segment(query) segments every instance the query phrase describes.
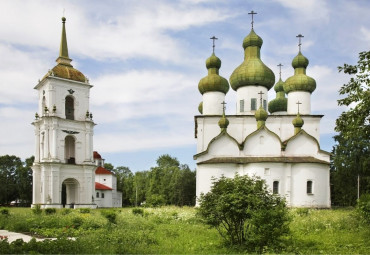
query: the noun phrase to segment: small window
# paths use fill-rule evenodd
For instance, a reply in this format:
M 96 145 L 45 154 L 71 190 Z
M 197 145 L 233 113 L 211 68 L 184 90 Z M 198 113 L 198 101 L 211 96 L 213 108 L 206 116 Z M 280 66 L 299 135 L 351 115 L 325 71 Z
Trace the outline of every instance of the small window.
M 96 193 L 96 198 L 99 198 L 99 192 Z
M 104 193 L 102 193 L 102 198 L 104 198 Z
M 256 98 L 252 98 L 251 101 L 251 110 L 257 110 L 257 99 Z
M 263 106 L 264 110 L 267 110 L 267 101 L 265 100 L 263 100 Z
M 311 181 L 307 181 L 307 194 L 313 194 L 313 182 Z
M 274 181 L 273 184 L 273 194 L 279 194 L 279 181 Z
M 270 168 L 265 168 L 264 171 L 264 175 L 270 175 Z
M 106 181 L 106 179 L 102 179 L 105 181 Z
M 67 96 L 65 99 L 65 111 L 66 119 L 74 120 L 74 100 L 71 96 Z
M 240 100 L 240 112 L 244 112 L 244 100 Z

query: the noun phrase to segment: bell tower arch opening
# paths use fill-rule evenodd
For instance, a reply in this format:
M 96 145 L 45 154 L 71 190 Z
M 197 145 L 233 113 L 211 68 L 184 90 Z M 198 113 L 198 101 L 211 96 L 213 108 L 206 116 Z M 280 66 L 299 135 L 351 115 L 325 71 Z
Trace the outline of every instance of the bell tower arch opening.
M 68 95 L 67 97 L 66 95 L 65 102 L 65 111 L 66 119 L 74 120 L 74 98 L 72 96 Z
M 75 139 L 74 137 L 69 135 L 70 136 L 66 136 L 65 141 L 65 162 L 68 164 L 74 164 L 76 163 L 75 152 Z
M 62 182 L 61 199 L 63 206 L 64 207 L 68 206 L 66 207 L 74 208 L 74 205 L 79 203 L 80 184 L 79 183 L 76 179 L 72 178 L 67 178 Z

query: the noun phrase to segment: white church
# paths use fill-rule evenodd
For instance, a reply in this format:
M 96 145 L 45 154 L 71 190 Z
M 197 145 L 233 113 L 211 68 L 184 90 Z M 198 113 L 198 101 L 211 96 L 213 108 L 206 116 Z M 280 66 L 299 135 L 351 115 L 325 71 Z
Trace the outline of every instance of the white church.
M 280 79 L 274 86 L 275 76 L 271 69 L 264 64 L 260 57 L 260 52 L 263 41 L 254 31 L 252 18 L 252 30 L 243 40 L 244 56 L 244 61 L 234 70 L 229 79 L 230 83 L 220 75 L 221 60 L 214 53 L 205 61 L 209 74 L 200 80 L 198 88 L 202 96 L 202 101 L 199 106 L 200 115 L 195 116 L 195 136 L 197 140 L 197 154 L 193 156 L 197 163 L 196 176 L 196 194 L 199 199 L 200 193 L 208 193 L 212 185 L 212 179 L 223 176 L 233 178 L 237 172 L 240 175 L 258 176 L 265 180 L 272 193 L 285 197 L 288 206 L 295 207 L 329 208 L 331 204 L 330 199 L 329 170 L 330 154 L 320 149 L 320 121 L 323 116 L 311 114 L 311 95 L 317 86 L 314 79 L 306 75 L 306 69 L 309 63 L 308 59 L 302 55 L 300 41 L 298 55 L 293 59 L 292 64 L 295 73 L 284 82 Z M 236 93 L 236 102 L 237 108 L 235 115 L 225 115 L 225 96 L 230 86 Z M 273 86 L 276 93 L 276 98 L 268 102 L 268 92 Z
M 101 178 L 101 173 L 95 174 L 99 167 L 99 160 L 93 158 L 93 131 L 95 124 L 89 107 L 90 89 L 93 87 L 86 76 L 72 66 L 68 53 L 65 25 L 66 18 L 62 17 L 62 32 L 59 56 L 56 61 L 57 65 L 48 71 L 35 87 L 38 93 L 38 109 L 33 124 L 35 128 L 35 160 L 32 167 L 33 173 L 33 198 L 32 206 L 38 204 L 43 208 L 61 208 L 66 207 L 75 208 L 122 207 L 122 198 L 116 190 L 116 180 L 112 175 L 108 178 Z M 109 179 L 110 182 L 102 183 L 101 179 Z M 100 196 L 106 192 L 106 200 Z M 104 185 L 105 191 L 97 190 L 104 187 L 98 184 Z

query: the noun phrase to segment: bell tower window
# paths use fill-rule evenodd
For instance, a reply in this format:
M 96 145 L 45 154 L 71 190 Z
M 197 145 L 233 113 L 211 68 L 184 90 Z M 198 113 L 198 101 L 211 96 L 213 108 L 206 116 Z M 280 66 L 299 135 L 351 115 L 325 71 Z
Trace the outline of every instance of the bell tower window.
M 71 136 L 67 136 L 65 139 L 65 155 L 66 163 L 69 164 L 75 164 L 75 138 Z
M 67 96 L 65 99 L 65 109 L 66 119 L 74 120 L 74 98 L 70 96 Z

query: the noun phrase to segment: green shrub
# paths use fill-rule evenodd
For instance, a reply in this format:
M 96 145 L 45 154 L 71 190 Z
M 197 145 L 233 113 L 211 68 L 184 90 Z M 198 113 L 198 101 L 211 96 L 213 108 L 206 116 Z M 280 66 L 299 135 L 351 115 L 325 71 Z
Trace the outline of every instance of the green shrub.
M 132 212 L 134 215 L 139 215 L 144 216 L 144 209 L 140 208 L 134 208 L 133 207 Z
M 110 223 L 115 224 L 117 223 L 116 220 L 117 215 L 115 211 L 111 210 L 106 210 L 108 211 L 102 211 L 102 214 Z
M 91 209 L 89 208 L 80 208 L 79 211 L 81 213 L 86 214 L 91 212 Z
M 77 229 L 81 227 L 82 226 L 84 222 L 83 218 L 79 217 L 76 217 L 72 219 L 73 227 Z
M 67 215 L 71 213 L 72 211 L 73 210 L 69 208 L 65 208 L 61 210 L 61 214 L 63 215 Z
M 297 208 L 296 210 L 296 214 L 300 216 L 307 216 L 309 213 L 309 209 L 307 208 Z
M 35 204 L 34 208 L 32 210 L 35 215 L 40 215 L 42 212 L 41 205 L 39 204 Z
M 145 202 L 147 202 L 146 205 L 152 207 L 159 207 L 165 205 L 165 198 L 161 195 L 154 194 L 149 197 L 149 199 Z
M 270 193 L 264 181 L 258 177 L 240 176 L 236 174 L 234 178 L 227 178 L 223 176 L 219 179 L 214 181 L 210 191 L 206 194 L 201 194 L 199 201 L 201 206 L 198 209 L 198 214 L 204 219 L 206 223 L 216 228 L 222 237 L 230 244 L 245 248 L 249 252 L 254 252 L 261 253 L 269 249 L 278 249 L 282 238 L 289 233 L 289 224 L 291 220 L 284 199 Z
M 45 214 L 48 215 L 55 214 L 56 213 L 56 209 L 54 208 L 46 208 L 45 210 Z
M 0 213 L 2 215 L 8 216 L 9 214 L 9 209 L 7 208 L 1 208 Z
M 357 211 L 361 217 L 361 218 L 365 223 L 370 224 L 370 194 L 363 194 L 358 201 L 357 207 Z

